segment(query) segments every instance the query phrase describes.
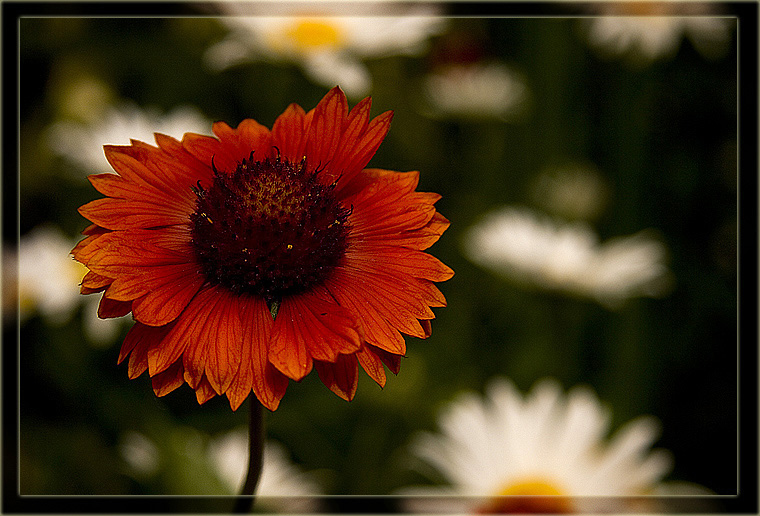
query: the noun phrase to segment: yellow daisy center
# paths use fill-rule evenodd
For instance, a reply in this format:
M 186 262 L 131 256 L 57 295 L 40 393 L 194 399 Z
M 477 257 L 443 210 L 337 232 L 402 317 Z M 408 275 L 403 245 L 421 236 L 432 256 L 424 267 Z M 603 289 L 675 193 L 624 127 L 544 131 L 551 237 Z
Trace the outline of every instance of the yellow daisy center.
M 339 28 L 335 25 L 326 20 L 314 19 L 301 19 L 295 21 L 285 29 L 284 37 L 294 47 L 298 50 L 305 51 L 329 48 L 335 48 L 341 45 L 344 39 Z
M 498 492 L 496 496 L 479 509 L 478 512 L 485 513 L 516 514 L 567 514 L 575 511 L 571 500 L 563 490 L 553 483 L 540 478 L 529 478 L 508 484 Z

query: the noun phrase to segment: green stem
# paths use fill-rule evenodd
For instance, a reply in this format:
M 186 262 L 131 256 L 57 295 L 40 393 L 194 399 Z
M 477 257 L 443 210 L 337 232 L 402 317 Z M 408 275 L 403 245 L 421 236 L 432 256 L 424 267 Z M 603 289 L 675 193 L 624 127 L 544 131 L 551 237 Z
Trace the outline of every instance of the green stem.
M 255 396 L 251 395 L 250 404 L 249 447 L 249 459 L 248 470 L 245 482 L 238 497 L 235 502 L 234 513 L 239 514 L 251 513 L 255 500 L 255 491 L 261 474 L 264 442 L 265 438 L 264 423 L 264 411 L 262 405 Z

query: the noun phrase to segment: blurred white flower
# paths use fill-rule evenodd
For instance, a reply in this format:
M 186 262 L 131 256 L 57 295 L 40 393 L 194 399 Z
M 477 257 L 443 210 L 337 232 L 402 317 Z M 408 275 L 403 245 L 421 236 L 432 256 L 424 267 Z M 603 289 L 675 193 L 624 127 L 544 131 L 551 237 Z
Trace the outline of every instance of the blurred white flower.
M 592 166 L 576 164 L 570 164 L 564 166 L 548 168 L 538 175 L 531 186 L 531 197 L 535 203 L 553 214 L 569 219 L 577 219 L 592 220 L 598 217 L 605 207 L 609 194 L 609 186 L 599 172 Z
M 676 54 L 684 37 L 688 37 L 694 46 L 706 58 L 717 58 L 723 56 L 728 48 L 731 28 L 735 23 L 732 19 L 719 17 L 710 12 L 710 7 L 705 4 L 666 1 L 653 3 L 643 2 L 613 4 L 599 3 L 600 16 L 592 19 L 588 28 L 588 40 L 591 46 L 607 57 L 625 56 L 641 64 L 646 64 L 659 59 L 668 59 Z
M 125 102 L 117 106 L 111 106 L 100 115 L 97 121 L 91 123 L 63 120 L 54 123 L 47 129 L 47 141 L 53 151 L 78 165 L 87 175 L 99 173 L 114 173 L 104 155 L 103 146 L 107 144 L 128 145 L 133 138 L 154 145 L 154 133 L 162 133 L 179 139 L 187 132 L 208 134 L 212 124 L 197 108 L 190 106 L 180 106 L 163 115 L 158 109 L 150 107 L 144 109 L 131 102 Z
M 62 118 L 80 121 L 84 123 L 94 122 L 112 104 L 115 93 L 106 83 L 88 73 L 83 71 L 74 64 L 70 63 L 65 63 L 50 88 L 50 93 L 54 98 L 58 113 Z
M 118 447 L 119 452 L 122 458 L 128 465 L 131 471 L 139 477 L 150 477 L 158 471 L 159 467 L 159 452 L 157 447 L 149 438 L 142 434 L 134 431 L 127 431 L 121 437 Z
M 51 226 L 38 226 L 20 239 L 18 253 L 18 287 L 19 317 L 23 321 L 35 313 L 39 314 L 52 324 L 62 324 L 67 322 L 81 303 L 85 303 L 83 322 L 84 333 L 93 344 L 100 344 L 108 342 L 116 335 L 123 318 L 101 319 L 97 318 L 97 308 L 99 296 L 81 296 L 79 286 L 88 269 L 73 259 L 70 253 L 76 242 L 68 237 L 58 228 Z
M 311 474 L 303 472 L 301 468 L 291 462 L 285 449 L 281 444 L 268 440 L 264 446 L 262 471 L 256 491 L 257 497 L 256 506 L 263 509 L 289 513 L 316 512 L 321 508 L 318 496 L 325 494 Z M 230 494 L 237 494 L 244 482 L 248 466 L 248 428 L 239 428 L 211 441 L 209 448 L 209 457 L 220 478 L 227 486 Z
M 625 424 L 607 441 L 611 414 L 589 387 L 577 386 L 565 394 L 555 380 L 547 379 L 537 382 L 530 393 L 524 397 L 508 379 L 496 378 L 489 384 L 485 400 L 473 393 L 463 393 L 447 407 L 439 418 L 440 434 L 425 432 L 418 435 L 411 445 L 412 453 L 448 481 L 448 486 L 411 487 L 398 494 L 421 496 L 406 500 L 406 510 L 430 513 L 445 507 L 446 512 L 549 513 L 616 513 L 657 509 L 657 499 L 645 497 L 651 494 L 704 492 L 661 483 L 671 468 L 672 458 L 667 451 L 650 449 L 660 433 L 658 420 L 644 415 Z M 433 496 L 450 495 L 444 498 L 423 498 Z
M 316 83 L 329 87 L 339 85 L 349 97 L 357 98 L 369 94 L 372 81 L 369 71 L 361 60 L 395 55 L 418 55 L 426 49 L 428 37 L 442 32 L 445 20 L 436 16 L 436 11 L 427 6 L 411 5 L 404 7 L 383 2 L 361 4 L 362 15 L 348 14 L 346 6 L 338 3 L 284 4 L 266 3 L 262 4 L 223 2 L 217 4 L 227 16 L 219 19 L 230 31 L 226 38 L 209 48 L 205 56 L 206 61 L 212 69 L 221 70 L 243 62 L 263 59 L 296 63 L 301 66 L 308 77 Z
M 476 62 L 464 64 L 449 64 L 440 66 L 425 77 L 423 85 L 425 99 L 430 116 L 438 118 L 469 118 L 513 120 L 525 114 L 529 99 L 529 92 L 523 78 L 504 64 L 496 62 Z
M 613 238 L 601 244 L 596 233 L 584 222 L 560 223 L 526 209 L 506 206 L 493 211 L 467 231 L 464 242 L 466 255 L 475 263 L 520 282 L 539 287 L 592 298 L 611 309 L 618 308 L 626 299 L 638 296 L 655 297 L 664 294 L 670 285 L 670 274 L 665 264 L 666 250 L 663 244 L 642 232 L 630 236 Z

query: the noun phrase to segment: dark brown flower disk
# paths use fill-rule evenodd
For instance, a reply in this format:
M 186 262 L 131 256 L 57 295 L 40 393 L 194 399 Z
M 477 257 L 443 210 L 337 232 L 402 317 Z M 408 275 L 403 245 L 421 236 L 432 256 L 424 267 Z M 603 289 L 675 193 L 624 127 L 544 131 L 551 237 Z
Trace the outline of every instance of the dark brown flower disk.
M 350 211 L 342 206 L 334 195 L 334 186 L 321 183 L 318 178 L 319 171 L 308 171 L 306 161 L 296 164 L 278 158 L 255 161 L 252 156 L 240 162 L 233 174 L 215 170 L 214 180 L 210 189 L 193 188 L 198 198 L 196 211 L 191 215 L 193 247 L 208 279 L 236 293 L 246 293 L 263 296 L 269 303 L 285 295 L 299 293 L 324 280 L 345 254 L 347 247 L 347 221 Z

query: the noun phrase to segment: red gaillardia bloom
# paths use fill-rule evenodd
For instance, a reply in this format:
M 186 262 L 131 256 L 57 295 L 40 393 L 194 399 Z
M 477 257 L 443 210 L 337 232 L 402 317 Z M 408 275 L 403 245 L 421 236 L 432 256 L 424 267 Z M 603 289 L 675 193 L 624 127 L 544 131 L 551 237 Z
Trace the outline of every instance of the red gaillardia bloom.
M 181 141 L 156 133 L 156 147 L 134 140 L 127 146 L 105 146 L 106 157 L 117 174 L 90 175 L 91 184 L 106 197 L 83 205 L 78 211 L 93 223 L 82 232 L 86 237 L 72 250 L 74 257 L 89 269 L 80 286 L 83 294 L 103 292 L 98 312 L 102 318 L 122 316 L 131 311 L 136 322 L 125 337 L 118 363 L 129 357 L 128 374 L 133 379 L 148 370 L 155 393 L 161 397 L 187 382 L 201 404 L 217 394 L 226 396 L 235 411 L 252 390 L 264 406 L 275 411 L 291 379 L 299 381 L 315 368 L 323 383 L 342 398 L 351 400 L 357 388 L 358 364 L 382 387 L 386 381 L 384 364 L 396 375 L 406 348 L 402 333 L 425 339 L 431 334 L 432 307 L 445 306 L 445 299 L 433 282 L 448 280 L 454 271 L 424 251 L 439 239 L 450 223 L 433 207 L 440 195 L 415 191 L 420 173 L 364 168 L 388 132 L 392 111 L 369 120 L 371 98 L 366 98 L 349 111 L 345 94 L 336 86 L 308 113 L 293 103 L 277 118 L 271 130 L 249 118 L 234 129 L 222 122 L 213 123 L 214 137 L 188 133 Z

